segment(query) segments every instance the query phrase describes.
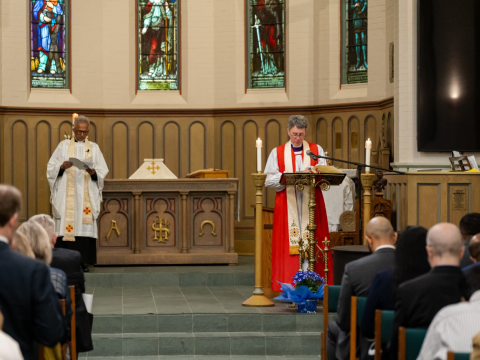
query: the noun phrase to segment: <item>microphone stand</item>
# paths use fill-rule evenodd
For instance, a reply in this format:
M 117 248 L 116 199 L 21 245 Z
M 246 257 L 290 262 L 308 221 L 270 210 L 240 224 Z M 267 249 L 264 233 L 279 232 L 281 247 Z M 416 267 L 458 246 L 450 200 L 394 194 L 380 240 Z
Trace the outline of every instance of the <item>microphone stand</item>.
M 406 174 L 403 172 L 382 168 L 361 163 L 343 160 L 314 154 L 310 152 L 308 155 L 315 160 L 320 159 L 318 158 L 334 161 L 355 165 L 357 168 L 357 177 L 359 180 L 358 184 L 359 202 L 359 236 L 361 240 L 363 232 L 362 233 L 363 228 L 362 219 L 362 184 L 361 179 L 362 167 L 366 167 L 374 169 L 381 170 L 388 172 L 392 172 L 403 175 Z

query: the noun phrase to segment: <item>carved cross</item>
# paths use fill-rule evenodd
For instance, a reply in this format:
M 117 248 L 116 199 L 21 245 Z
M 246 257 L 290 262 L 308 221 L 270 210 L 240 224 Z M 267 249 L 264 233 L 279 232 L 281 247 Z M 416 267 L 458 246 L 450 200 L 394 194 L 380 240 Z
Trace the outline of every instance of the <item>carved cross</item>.
M 158 164 L 155 168 L 155 162 L 152 161 L 152 167 L 149 166 L 147 169 L 147 170 L 151 171 L 153 175 L 157 172 L 154 170 L 158 170 L 156 171 L 160 170 L 160 166 L 159 168 Z

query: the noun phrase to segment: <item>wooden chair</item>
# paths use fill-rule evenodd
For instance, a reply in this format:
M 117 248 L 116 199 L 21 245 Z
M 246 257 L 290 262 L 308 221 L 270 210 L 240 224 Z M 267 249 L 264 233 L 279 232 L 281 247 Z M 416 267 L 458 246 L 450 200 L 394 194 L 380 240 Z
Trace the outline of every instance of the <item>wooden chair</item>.
M 71 303 L 72 310 L 71 325 L 71 338 L 69 343 L 70 359 L 73 360 L 77 360 L 76 343 L 76 321 L 75 310 L 76 306 L 75 297 L 75 286 L 69 286 L 70 291 Z
M 469 353 L 456 353 L 449 351 L 447 353 L 447 360 L 469 360 L 471 354 Z
M 400 327 L 399 330 L 398 360 L 416 360 L 419 354 L 428 329 L 410 328 Z
M 378 310 L 378 308 L 375 312 L 375 353 L 374 360 L 381 360 L 382 356 L 382 344 L 388 343 L 391 340 L 393 331 L 393 324 L 394 316 L 395 312 L 390 310 Z
M 361 322 L 367 298 L 365 297 L 361 297 L 351 296 L 351 312 L 350 319 L 351 317 L 350 328 L 350 360 L 357 360 L 356 354 L 357 342 L 357 327 Z
M 340 294 L 341 286 L 335 285 L 330 285 L 325 284 L 324 287 L 323 312 L 323 330 L 321 333 L 321 353 L 322 359 L 327 359 L 327 335 L 329 319 L 329 313 L 337 313 L 338 301 Z

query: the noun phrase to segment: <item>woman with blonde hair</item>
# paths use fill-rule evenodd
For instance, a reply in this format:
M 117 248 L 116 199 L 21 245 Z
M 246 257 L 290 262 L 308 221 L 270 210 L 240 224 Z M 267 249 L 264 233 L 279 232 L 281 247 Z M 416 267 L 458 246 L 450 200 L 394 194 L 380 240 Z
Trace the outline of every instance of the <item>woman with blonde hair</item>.
M 29 242 L 26 237 L 22 234 L 21 233 L 15 232 L 12 239 L 12 243 L 11 248 L 16 252 L 30 258 L 35 259 L 35 255 L 32 250 Z

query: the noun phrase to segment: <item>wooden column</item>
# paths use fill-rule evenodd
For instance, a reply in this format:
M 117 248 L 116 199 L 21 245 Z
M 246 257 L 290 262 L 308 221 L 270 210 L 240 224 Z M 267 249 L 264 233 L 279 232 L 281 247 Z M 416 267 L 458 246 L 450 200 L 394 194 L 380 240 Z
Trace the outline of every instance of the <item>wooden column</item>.
M 234 253 L 235 251 L 234 236 L 235 204 L 235 193 L 231 192 L 228 193 L 229 201 L 230 216 L 228 218 L 229 223 L 228 225 L 229 251 L 230 253 Z
M 181 192 L 182 204 L 182 240 L 181 253 L 188 253 L 188 245 L 187 238 L 188 234 L 187 231 L 188 223 L 187 208 L 187 204 L 188 192 Z
M 134 254 L 139 254 L 141 253 L 142 233 L 143 225 L 142 227 L 141 205 L 141 192 L 133 192 L 135 205 L 134 210 L 135 237 L 134 246 Z
M 363 245 L 367 245 L 366 236 L 366 229 L 367 225 L 370 220 L 371 212 L 370 214 L 371 206 L 371 191 L 375 175 L 368 172 L 364 174 L 361 174 L 361 178 L 362 186 L 364 191 L 363 198 Z

